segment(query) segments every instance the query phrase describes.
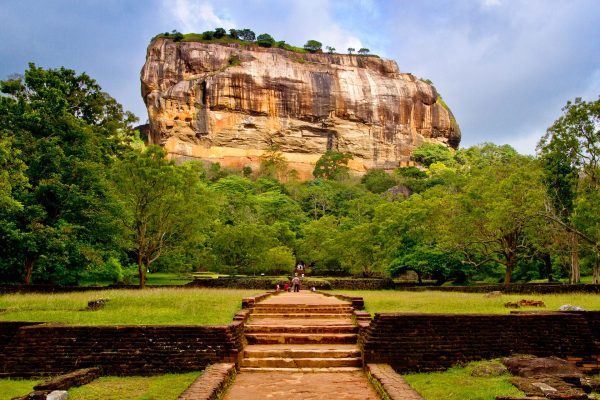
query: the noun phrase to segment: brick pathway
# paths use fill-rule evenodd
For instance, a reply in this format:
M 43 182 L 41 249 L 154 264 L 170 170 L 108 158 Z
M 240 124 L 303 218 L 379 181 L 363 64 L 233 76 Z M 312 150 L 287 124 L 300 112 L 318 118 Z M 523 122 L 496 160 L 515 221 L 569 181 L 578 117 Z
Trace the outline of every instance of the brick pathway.
M 357 345 L 357 328 L 352 318 L 352 308 L 350 303 L 332 297 L 306 291 L 296 293 L 280 293 L 256 304 L 246 325 L 246 338 L 249 344 L 245 349 L 240 372 L 224 399 L 229 400 L 276 399 L 297 400 L 325 399 L 348 400 L 374 400 L 380 398 L 368 381 L 362 369 L 360 350 Z
M 354 372 L 315 372 L 311 373 L 295 372 L 243 372 L 239 373 L 233 385 L 225 396 L 223 400 L 253 400 L 274 399 L 297 400 L 327 400 L 331 399 L 342 400 L 376 400 L 380 398 L 370 385 L 362 371 Z

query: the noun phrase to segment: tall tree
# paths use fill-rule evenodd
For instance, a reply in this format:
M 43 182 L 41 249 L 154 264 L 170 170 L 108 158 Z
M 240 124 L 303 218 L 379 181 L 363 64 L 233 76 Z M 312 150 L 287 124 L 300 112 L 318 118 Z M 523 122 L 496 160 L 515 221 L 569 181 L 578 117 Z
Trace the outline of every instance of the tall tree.
M 122 153 L 131 137 L 130 124 L 136 119 L 132 114 L 124 112 L 121 106 L 101 89 L 95 81 L 85 74 L 78 75 L 72 70 L 63 68 L 46 70 L 31 64 L 23 77 L 0 82 L 0 88 L 5 95 L 0 97 L 0 141 L 5 146 L 10 146 L 13 159 L 9 161 L 8 173 L 19 176 L 11 183 L 10 196 L 16 206 L 0 210 L 1 244 L 5 268 L 14 270 L 20 263 L 22 280 L 28 285 L 33 279 L 63 283 L 76 283 L 83 269 L 91 263 L 102 263 L 117 246 L 118 234 L 113 215 L 118 210 L 108 187 L 105 171 L 112 161 Z
M 332 150 L 327 150 L 319 159 L 315 165 L 313 173 L 316 178 L 333 179 L 347 177 L 349 173 L 348 162 L 352 159 L 352 155 L 348 153 L 344 153 Z
M 133 151 L 124 159 L 114 165 L 112 178 L 122 206 L 125 211 L 120 221 L 127 237 L 127 247 L 135 256 L 141 289 L 145 286 L 146 274 L 153 262 L 170 253 L 179 252 L 203 239 L 202 228 L 211 222 L 211 202 L 208 194 L 198 177 L 198 171 L 185 165 L 176 166 L 174 162 L 165 159 L 166 152 L 158 146 L 150 146 L 142 153 Z
M 582 220 L 577 225 L 573 219 L 576 202 L 580 208 L 579 213 L 586 214 L 586 205 L 593 206 L 594 202 L 578 201 L 579 198 L 589 198 L 589 195 L 600 189 L 600 99 L 588 102 L 578 98 L 573 102 L 569 101 L 563 109 L 563 114 L 547 131 L 538 144 L 538 149 L 545 171 L 544 179 L 551 200 L 546 206 L 546 217 L 568 236 L 570 245 L 571 259 L 571 267 L 570 282 L 575 283 L 580 281 L 579 262 L 579 245 L 582 240 L 593 247 L 594 251 L 599 254 L 599 242 L 585 232 L 585 225 Z
M 544 192 L 541 183 L 541 171 L 534 160 L 523 156 L 515 156 L 510 163 L 495 164 L 473 171 L 468 178 L 462 192 L 449 199 L 449 206 L 444 210 L 448 225 L 444 241 L 447 248 L 462 255 L 467 262 L 475 267 L 490 263 L 496 263 L 505 266 L 505 274 L 504 285 L 510 285 L 512 273 L 523 251 L 531 246 L 531 234 L 535 232 L 535 228 L 540 222 L 540 212 L 543 208 Z

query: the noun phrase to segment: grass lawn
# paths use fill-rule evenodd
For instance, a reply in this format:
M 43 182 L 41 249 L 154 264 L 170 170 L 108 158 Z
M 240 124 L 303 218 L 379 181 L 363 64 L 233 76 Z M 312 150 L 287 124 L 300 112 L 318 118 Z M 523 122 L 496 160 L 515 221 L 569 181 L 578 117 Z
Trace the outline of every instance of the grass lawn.
M 508 382 L 511 375 L 507 373 L 497 377 L 472 377 L 471 373 L 476 366 L 483 363 L 487 363 L 490 361 L 483 361 L 481 362 L 473 362 L 464 367 L 454 367 L 448 370 L 441 372 L 410 374 L 404 376 L 407 382 L 427 400 L 462 400 L 466 399 L 473 400 L 493 400 L 498 396 L 521 396 L 525 395 Z
M 176 400 L 181 393 L 199 376 L 199 372 L 194 372 L 183 374 L 171 374 L 147 377 L 102 377 L 84 386 L 70 389 L 68 392 L 70 400 L 95 400 L 99 399 L 108 400 L 120 400 L 124 399 L 141 400 Z
M 42 382 L 42 380 L 36 380 L 20 379 L 14 378 L 12 379 L 0 379 L 0 400 L 9 400 L 15 397 L 23 396 L 33 391 L 33 387 L 38 384 Z
M 482 313 L 509 314 L 512 309 L 503 307 L 506 302 L 514 302 L 524 299 L 530 299 L 541 300 L 545 302 L 547 308 L 521 308 L 518 310 L 545 310 L 550 311 L 557 310 L 561 305 L 568 304 L 580 306 L 587 310 L 600 310 L 600 295 L 579 293 L 565 294 L 508 294 L 493 298 L 488 298 L 482 293 L 470 293 L 427 291 L 420 292 L 404 291 L 380 290 L 378 291 L 335 291 L 339 293 L 363 297 L 366 310 L 373 315 L 378 312 L 408 312 L 431 313 Z
M 49 294 L 10 294 L 0 296 L 0 309 L 5 309 L 0 315 L 0 321 L 23 321 L 56 322 L 72 325 L 162 325 L 180 324 L 213 325 L 228 324 L 234 315 L 241 307 L 242 298 L 264 292 L 255 290 L 217 289 L 191 288 L 187 289 L 177 288 L 158 288 L 141 290 L 113 290 Z M 82 311 L 92 299 L 110 299 L 104 309 L 96 311 Z

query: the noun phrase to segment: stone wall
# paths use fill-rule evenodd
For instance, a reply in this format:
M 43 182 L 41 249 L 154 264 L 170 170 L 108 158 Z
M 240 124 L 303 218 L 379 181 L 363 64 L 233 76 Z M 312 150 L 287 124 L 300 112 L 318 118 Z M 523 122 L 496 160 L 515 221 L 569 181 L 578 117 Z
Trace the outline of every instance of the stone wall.
M 364 363 L 390 363 L 398 372 L 443 370 L 458 363 L 504 356 L 517 353 L 544 356 L 556 356 L 566 358 L 588 373 L 600 373 L 600 312 L 556 312 L 554 313 L 516 313 L 508 315 L 472 315 L 388 313 L 376 315 L 361 340 L 364 351 Z
M 580 292 L 585 293 L 600 293 L 600 285 L 586 284 L 571 285 L 567 284 L 512 284 L 507 288 L 502 285 L 448 286 L 420 286 L 413 282 L 395 282 L 391 279 L 371 278 L 339 278 L 331 277 L 314 279 L 308 276 L 303 282 L 306 289 L 312 286 L 319 290 L 383 290 L 390 289 L 412 291 L 425 291 L 429 290 L 450 292 L 483 293 L 494 291 L 501 291 L 508 294 L 523 294 L 572 293 Z M 275 286 L 283 278 L 271 277 L 229 277 L 214 279 L 197 279 L 185 285 L 173 285 L 167 287 L 192 288 L 196 287 L 209 288 L 231 288 L 269 290 L 273 290 Z M 120 285 L 85 287 L 81 286 L 37 285 L 0 285 L 0 294 L 17 293 L 50 293 L 90 291 L 124 289 L 139 289 L 138 285 Z M 150 286 L 146 288 L 161 287 L 165 286 Z
M 213 363 L 222 362 L 236 362 L 243 347 L 243 320 L 239 320 L 225 326 L 64 326 L 51 324 L 25 325 L 18 327 L 15 323 L 0 322 L 0 347 L 3 351 L 0 360 L 0 376 L 31 376 L 43 374 L 62 374 L 76 369 L 90 367 L 101 367 L 103 374 L 122 375 L 145 375 L 200 370 Z
M 454 286 L 419 286 L 412 283 L 401 283 L 395 282 L 395 290 L 418 291 L 429 291 L 427 290 L 450 292 L 477 293 L 484 293 L 494 291 L 501 291 L 508 294 L 548 294 L 571 293 L 600 293 L 600 285 L 588 284 L 552 284 L 544 283 L 534 284 L 530 283 L 524 284 L 512 284 L 508 287 L 499 284 L 495 285 Z

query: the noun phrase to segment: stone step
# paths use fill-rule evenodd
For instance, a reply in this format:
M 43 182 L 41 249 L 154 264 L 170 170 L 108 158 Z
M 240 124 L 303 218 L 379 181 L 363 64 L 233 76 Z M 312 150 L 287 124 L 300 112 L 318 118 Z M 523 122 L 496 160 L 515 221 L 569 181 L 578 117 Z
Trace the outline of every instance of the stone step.
M 351 318 L 353 314 L 349 313 L 286 313 L 254 313 L 250 315 L 254 319 L 267 319 L 271 318 L 284 319 L 338 319 Z
M 246 333 L 245 336 L 249 344 L 303 344 L 316 343 L 331 344 L 335 343 L 346 344 L 355 344 L 357 341 L 357 333 Z
M 244 358 L 241 362 L 240 367 L 265 368 L 320 368 L 343 367 L 362 367 L 362 359 L 358 357 L 332 358 L 325 358 L 321 357 L 317 358 L 295 358 L 273 357 L 266 358 Z
M 264 313 L 313 313 L 352 313 L 353 309 L 352 306 L 346 305 L 328 305 L 326 306 L 320 305 L 262 305 L 258 304 L 252 310 L 253 314 Z
M 355 325 L 354 321 L 350 318 L 314 319 L 290 318 L 256 318 L 252 317 L 248 320 L 247 325 L 264 326 L 306 326 L 310 325 L 319 326 L 350 326 Z
M 239 372 L 278 372 L 293 373 L 298 372 L 307 373 L 330 372 L 359 372 L 363 370 L 362 367 L 337 367 L 315 368 L 268 368 L 246 367 L 241 367 Z
M 249 345 L 245 347 L 243 354 L 244 358 L 270 358 L 274 357 L 298 359 L 303 358 L 349 358 L 353 357 L 357 358 L 361 358 L 361 351 L 359 347 L 355 345 L 339 345 L 298 345 L 291 347 L 288 345 L 283 346 L 279 345 Z
M 354 333 L 358 332 L 358 327 L 352 324 L 332 325 L 271 325 L 247 324 L 244 329 L 245 334 L 254 333 L 287 333 L 310 334 L 325 334 L 348 333 Z

